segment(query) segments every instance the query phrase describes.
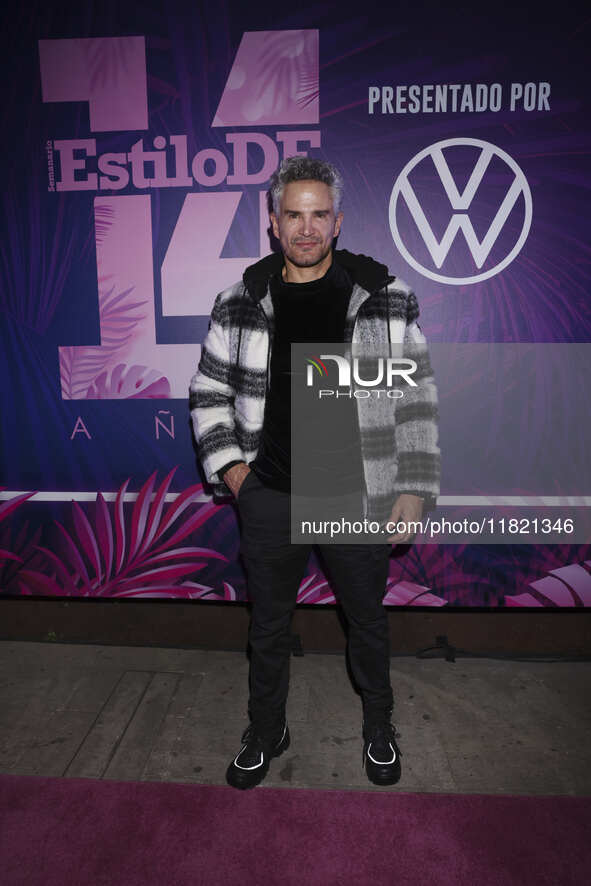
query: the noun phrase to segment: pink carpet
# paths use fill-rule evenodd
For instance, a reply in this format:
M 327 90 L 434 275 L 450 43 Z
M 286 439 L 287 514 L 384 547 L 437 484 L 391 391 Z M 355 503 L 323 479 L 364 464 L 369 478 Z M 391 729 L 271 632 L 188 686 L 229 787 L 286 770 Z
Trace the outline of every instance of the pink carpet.
M 5 886 L 78 886 L 235 886 L 293 886 L 407 886 L 475 884 L 479 886 L 586 886 L 591 876 L 591 798 L 426 794 L 257 788 L 244 794 L 228 787 L 146 782 L 128 782 L 0 775 L 0 882 Z

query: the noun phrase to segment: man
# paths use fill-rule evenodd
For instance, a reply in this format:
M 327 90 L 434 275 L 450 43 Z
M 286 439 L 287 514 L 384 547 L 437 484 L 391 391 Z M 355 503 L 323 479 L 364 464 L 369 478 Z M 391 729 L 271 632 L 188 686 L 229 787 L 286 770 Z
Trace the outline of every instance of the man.
M 280 755 L 291 743 L 285 714 L 289 680 L 291 616 L 312 545 L 290 543 L 291 462 L 289 408 L 290 351 L 291 342 L 325 342 L 424 343 L 418 323 L 417 301 L 406 285 L 388 274 L 387 268 L 366 257 L 333 249 L 343 221 L 341 176 L 332 165 L 307 157 L 287 158 L 271 179 L 271 228 L 282 249 L 248 268 L 240 282 L 217 296 L 197 373 L 190 384 L 190 405 L 198 451 L 214 494 L 230 490 L 236 500 L 241 524 L 241 550 L 246 568 L 252 612 L 249 640 L 251 648 L 249 713 L 251 721 L 242 738 L 242 747 L 227 770 L 227 783 L 242 789 L 258 785 L 266 775 L 271 758 Z M 393 696 L 389 673 L 389 626 L 382 602 L 386 588 L 391 542 L 408 541 L 411 533 L 401 532 L 380 543 L 319 545 L 320 553 L 349 624 L 348 657 L 363 704 L 363 760 L 368 779 L 377 784 L 394 784 L 400 777 L 400 756 L 391 719 Z M 402 408 L 389 401 L 385 420 L 391 426 L 379 429 L 377 440 L 389 440 L 384 453 L 357 412 L 359 401 L 339 414 L 338 439 L 346 439 L 344 453 L 359 451 L 362 458 L 351 457 L 347 476 L 338 478 L 348 490 L 363 489 L 365 514 L 405 522 L 421 519 L 425 500 L 430 508 L 438 492 L 439 468 L 435 388 L 424 363 L 421 387 Z M 312 467 L 329 463 L 334 451 L 320 439 Z

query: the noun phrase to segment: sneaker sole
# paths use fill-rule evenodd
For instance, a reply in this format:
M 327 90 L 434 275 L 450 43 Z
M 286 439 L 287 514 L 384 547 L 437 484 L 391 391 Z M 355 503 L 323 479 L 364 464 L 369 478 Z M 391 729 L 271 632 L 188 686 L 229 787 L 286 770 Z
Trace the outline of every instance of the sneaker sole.
M 401 777 L 400 773 L 393 776 L 383 777 L 384 778 L 377 777 L 373 777 L 367 774 L 369 781 L 378 786 L 390 786 L 397 783 Z
M 390 774 L 379 775 L 378 773 L 371 773 L 366 762 L 365 769 L 367 777 L 370 782 L 379 786 L 387 786 L 395 784 L 401 779 L 401 767 L 399 766 Z

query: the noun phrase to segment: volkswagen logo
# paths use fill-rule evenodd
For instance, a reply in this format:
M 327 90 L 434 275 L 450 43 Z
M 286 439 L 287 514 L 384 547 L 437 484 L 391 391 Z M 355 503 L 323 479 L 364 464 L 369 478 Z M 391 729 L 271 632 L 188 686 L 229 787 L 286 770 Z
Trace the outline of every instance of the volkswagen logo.
M 532 197 L 525 175 L 511 156 L 493 144 L 478 139 L 454 138 L 438 142 L 424 149 L 408 162 L 395 182 L 390 199 L 389 218 L 393 239 L 400 253 L 411 266 L 428 278 L 446 284 L 472 284 L 494 276 L 508 266 L 519 253 L 528 235 L 532 218 Z M 448 163 L 459 160 L 465 165 L 467 153 L 456 150 L 465 147 L 478 149 L 475 162 L 471 158 L 468 177 L 461 191 Z M 413 175 L 414 168 L 429 158 L 431 162 L 430 180 L 434 169 L 436 188 L 425 187 L 420 175 L 427 167 Z M 423 241 L 418 240 L 407 214 L 403 234 L 399 221 L 404 210 L 410 215 Z M 439 190 L 446 198 L 444 209 L 430 198 L 433 190 Z M 458 242 L 460 230 L 466 243 L 462 248 Z M 486 180 L 493 182 L 492 190 L 487 194 Z M 453 252 L 458 253 L 452 269 Z M 458 263 L 462 270 L 457 274 Z

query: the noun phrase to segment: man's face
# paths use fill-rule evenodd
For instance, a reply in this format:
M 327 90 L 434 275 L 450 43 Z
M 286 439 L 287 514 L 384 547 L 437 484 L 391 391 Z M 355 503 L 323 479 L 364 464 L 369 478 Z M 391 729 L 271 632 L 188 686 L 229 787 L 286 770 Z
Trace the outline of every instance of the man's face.
M 271 213 L 273 233 L 280 243 L 285 257 L 296 267 L 313 267 L 321 263 L 330 253 L 334 237 L 338 235 L 341 225 L 343 213 L 335 214 L 331 191 L 328 185 L 317 181 L 306 180 L 289 183 L 283 190 L 278 215 Z

